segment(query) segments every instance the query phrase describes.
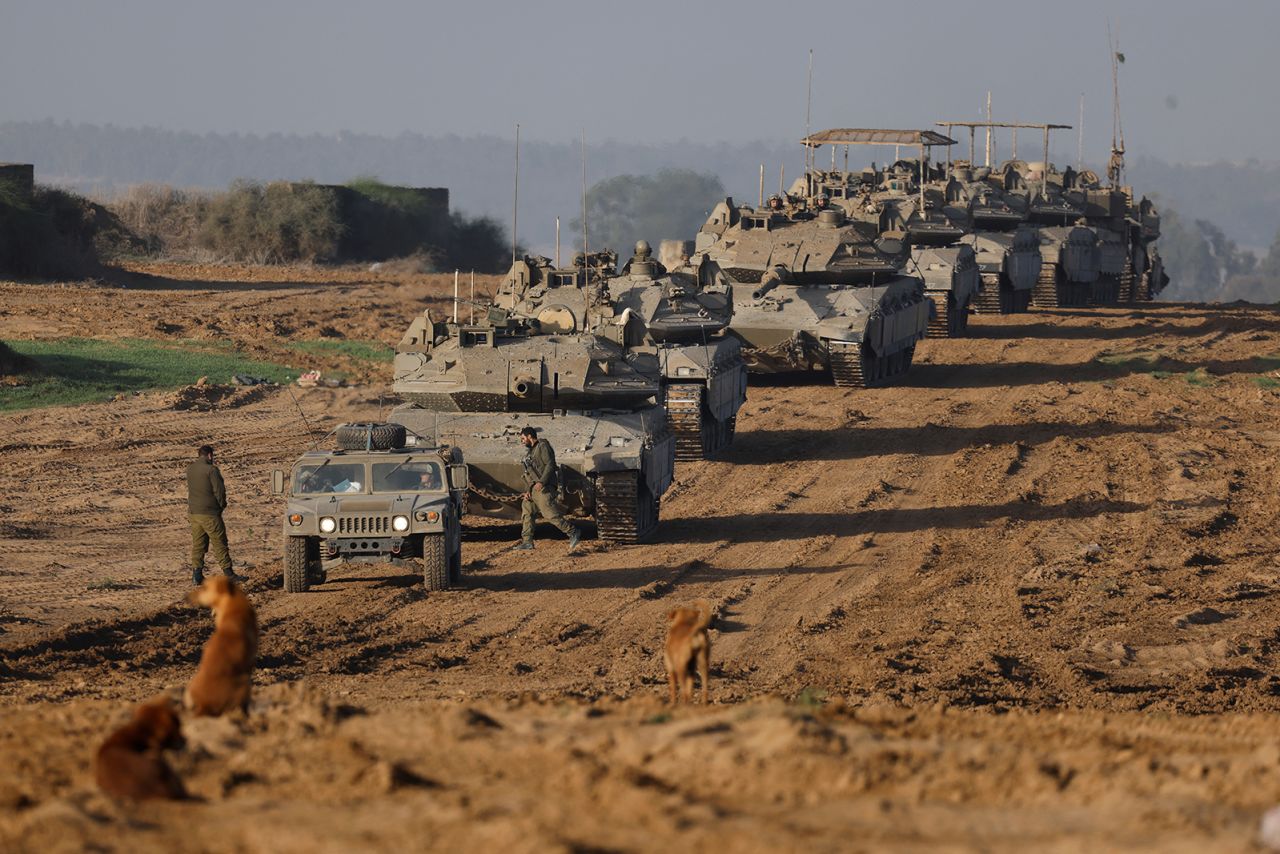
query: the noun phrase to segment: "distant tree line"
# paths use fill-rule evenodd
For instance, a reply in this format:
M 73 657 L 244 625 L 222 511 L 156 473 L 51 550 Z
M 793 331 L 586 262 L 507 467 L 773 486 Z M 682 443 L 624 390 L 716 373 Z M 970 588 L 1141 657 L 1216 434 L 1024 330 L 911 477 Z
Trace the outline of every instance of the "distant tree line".
M 1215 224 L 1205 219 L 1187 220 L 1177 212 L 1165 206 L 1161 211 L 1161 236 L 1158 244 L 1170 278 L 1170 285 L 1164 294 L 1164 299 L 1204 302 L 1227 302 L 1240 300 L 1258 303 L 1280 303 L 1280 230 L 1276 233 L 1266 254 L 1260 255 L 1242 248 Z
M 419 272 L 459 268 L 487 273 L 502 272 L 509 259 L 510 244 L 503 226 L 485 217 L 470 217 L 448 210 L 447 194 L 386 185 L 373 178 L 361 178 L 346 186 L 324 186 L 309 182 L 271 182 L 237 181 L 221 192 L 180 189 L 165 185 L 142 185 L 94 201 L 66 190 L 40 186 L 22 193 L 0 180 L 0 273 L 50 278 L 86 277 L 100 272 L 102 262 L 134 257 L 263 263 L 378 261 L 407 258 Z

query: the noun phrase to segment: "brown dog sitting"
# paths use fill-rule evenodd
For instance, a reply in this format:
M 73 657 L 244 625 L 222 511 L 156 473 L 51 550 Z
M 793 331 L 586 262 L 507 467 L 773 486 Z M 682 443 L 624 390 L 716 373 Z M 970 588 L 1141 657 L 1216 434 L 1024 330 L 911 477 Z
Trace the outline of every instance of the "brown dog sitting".
M 185 705 L 195 716 L 217 716 L 236 709 L 247 712 L 250 698 L 252 675 L 258 649 L 258 632 L 255 611 L 243 590 L 225 576 L 214 576 L 207 579 L 187 597 L 191 603 L 211 608 L 215 621 L 214 633 L 204 646 L 198 670 L 187 687 L 184 698 Z
M 696 660 L 701 681 L 703 703 L 707 704 L 710 649 L 708 629 L 712 619 L 712 610 L 706 600 L 699 600 L 694 607 L 676 607 L 668 613 L 668 630 L 665 643 L 664 658 L 669 684 L 669 701 L 674 705 L 677 701 L 677 692 L 682 693 L 686 702 L 692 702 L 694 677 L 693 672 Z
M 117 730 L 106 739 L 97 752 L 94 765 L 96 782 L 103 792 L 115 798 L 136 800 L 149 799 L 185 799 L 187 794 L 181 781 L 163 757 L 163 750 L 180 748 L 184 744 L 179 717 L 169 701 L 162 698 L 139 706 L 135 709 L 132 721 Z

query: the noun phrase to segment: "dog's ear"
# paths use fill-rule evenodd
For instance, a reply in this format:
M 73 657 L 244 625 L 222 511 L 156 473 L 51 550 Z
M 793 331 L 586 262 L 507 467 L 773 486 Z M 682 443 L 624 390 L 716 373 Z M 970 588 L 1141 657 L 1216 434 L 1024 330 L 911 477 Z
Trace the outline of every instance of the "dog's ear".
M 667 615 L 668 622 L 674 621 L 682 609 L 679 607 L 675 607 L 670 610 Z

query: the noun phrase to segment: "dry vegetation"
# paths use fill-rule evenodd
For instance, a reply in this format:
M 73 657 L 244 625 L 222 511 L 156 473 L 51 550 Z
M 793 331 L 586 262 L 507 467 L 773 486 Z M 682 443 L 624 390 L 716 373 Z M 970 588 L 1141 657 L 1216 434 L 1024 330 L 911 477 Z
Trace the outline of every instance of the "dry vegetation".
M 462 588 L 428 596 L 411 567 L 361 567 L 339 572 L 316 592 L 292 597 L 280 591 L 280 500 L 269 493 L 269 474 L 310 444 L 298 407 L 316 430 L 377 414 L 386 367 L 370 369 L 362 387 L 200 398 L 172 391 L 0 415 L 0 592 L 0 846 L 8 850 L 182 848 L 235 851 L 477 847 L 507 850 L 1248 850 L 1260 816 L 1280 793 L 1276 713 L 1280 688 L 1280 537 L 1277 532 L 1280 318 L 1273 309 L 1157 305 L 974 319 L 971 338 L 926 342 L 905 386 L 857 392 L 817 383 L 754 385 L 726 460 L 680 466 L 657 543 L 610 549 L 589 539 L 575 559 L 549 531 L 531 555 L 510 553 L 514 527 L 469 520 Z M 273 358 L 338 327 L 351 339 L 392 343 L 414 311 L 446 302 L 447 277 L 377 278 L 346 270 L 145 267 L 127 289 L 1 285 L 0 339 L 71 335 L 93 316 L 103 336 L 220 339 Z M 87 769 L 92 747 L 136 702 L 188 679 L 209 629 L 208 616 L 184 605 L 182 467 L 197 443 L 217 442 L 232 498 L 227 524 L 263 626 L 258 701 L 246 724 L 197 722 L 176 765 L 202 802 L 126 810 L 97 795 Z M 715 604 L 711 707 L 666 710 L 661 649 L 664 613 L 700 598 Z

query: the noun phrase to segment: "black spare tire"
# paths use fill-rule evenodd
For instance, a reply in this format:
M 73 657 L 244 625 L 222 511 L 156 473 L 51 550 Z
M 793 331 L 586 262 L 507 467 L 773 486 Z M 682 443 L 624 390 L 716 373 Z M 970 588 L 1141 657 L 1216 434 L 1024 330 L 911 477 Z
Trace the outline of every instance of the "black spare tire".
M 340 426 L 336 431 L 336 440 L 339 447 L 344 450 L 387 450 L 403 448 L 406 440 L 406 433 L 403 425 L 383 423 L 353 423 Z

